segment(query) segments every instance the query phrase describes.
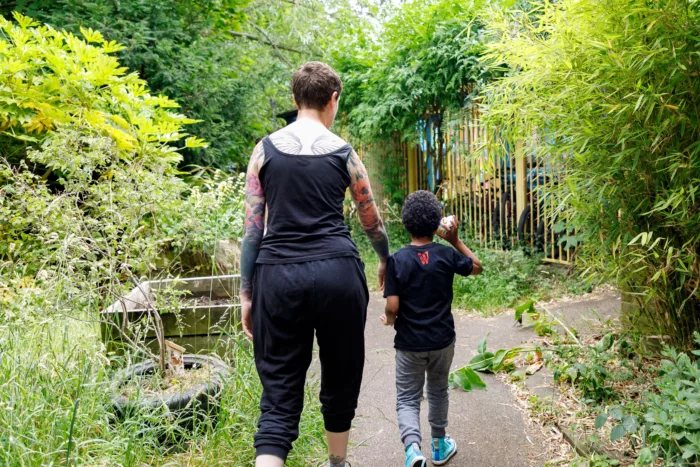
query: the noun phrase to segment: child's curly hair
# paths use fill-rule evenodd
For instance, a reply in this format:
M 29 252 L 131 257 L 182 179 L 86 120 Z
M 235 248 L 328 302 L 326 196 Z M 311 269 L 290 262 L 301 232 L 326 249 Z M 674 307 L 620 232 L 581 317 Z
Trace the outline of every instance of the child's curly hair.
M 414 238 L 423 238 L 432 236 L 439 226 L 442 216 L 442 208 L 437 198 L 433 193 L 423 190 L 419 190 L 409 195 L 405 200 L 402 211 L 402 221 L 405 228 Z

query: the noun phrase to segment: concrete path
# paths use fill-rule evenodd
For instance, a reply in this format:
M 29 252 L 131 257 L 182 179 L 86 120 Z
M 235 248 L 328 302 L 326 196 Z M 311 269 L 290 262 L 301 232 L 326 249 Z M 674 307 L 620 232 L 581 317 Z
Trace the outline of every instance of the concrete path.
M 493 376 L 485 375 L 484 380 L 488 387 L 487 391 L 463 392 L 455 389 L 450 392 L 450 424 L 448 432 L 458 444 L 458 455 L 448 464 L 457 467 L 513 467 L 542 466 L 546 459 L 542 459 L 543 445 L 540 430 L 529 428 L 516 404 L 510 389 Z M 395 371 L 393 341 L 394 330 L 383 326 L 378 319 L 383 312 L 384 301 L 379 294 L 373 294 L 370 304 L 366 334 L 367 352 L 363 384 L 358 411 L 351 434 L 351 448 L 349 459 L 354 467 L 399 467 L 403 465 L 404 455 L 396 420 L 395 403 Z M 482 338 L 488 335 L 488 350 L 518 346 L 535 336 L 530 329 L 513 326 L 512 313 L 491 318 L 456 316 L 457 344 L 453 369 L 461 367 L 468 363 L 475 354 L 477 345 Z M 584 316 L 610 316 L 619 310 L 619 297 L 610 293 L 577 300 L 551 304 L 547 307 L 553 312 L 580 323 Z M 430 429 L 427 420 L 427 405 L 424 401 L 421 408 L 424 455 L 429 456 Z M 589 313 L 594 308 L 597 312 Z

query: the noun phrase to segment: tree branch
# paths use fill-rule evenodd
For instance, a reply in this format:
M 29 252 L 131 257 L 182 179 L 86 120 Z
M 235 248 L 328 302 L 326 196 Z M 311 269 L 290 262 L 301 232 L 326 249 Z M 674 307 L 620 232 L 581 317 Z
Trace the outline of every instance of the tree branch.
M 281 45 L 275 44 L 272 42 L 267 40 L 247 33 L 232 31 L 228 33 L 236 37 L 242 37 L 251 40 L 263 43 L 279 49 L 288 51 L 303 55 L 304 53 L 298 50 L 288 46 Z
M 272 47 L 275 52 L 285 63 L 291 67 L 292 63 L 279 51 L 278 46 L 274 43 L 266 32 L 261 28 L 256 25 L 253 25 L 256 30 L 263 35 Z

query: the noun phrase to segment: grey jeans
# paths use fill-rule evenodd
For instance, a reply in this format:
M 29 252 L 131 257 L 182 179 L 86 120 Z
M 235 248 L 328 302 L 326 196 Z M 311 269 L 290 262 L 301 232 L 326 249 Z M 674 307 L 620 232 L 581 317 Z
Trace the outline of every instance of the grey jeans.
M 454 343 L 446 348 L 437 351 L 421 352 L 416 352 L 396 350 L 396 359 L 397 414 L 401 438 L 406 448 L 413 443 L 421 443 L 420 420 L 420 407 L 427 373 L 427 391 L 429 410 L 429 423 L 431 427 L 432 437 L 445 437 L 445 429 L 448 424 L 448 408 L 449 404 L 448 385 L 449 373 L 454 354 Z

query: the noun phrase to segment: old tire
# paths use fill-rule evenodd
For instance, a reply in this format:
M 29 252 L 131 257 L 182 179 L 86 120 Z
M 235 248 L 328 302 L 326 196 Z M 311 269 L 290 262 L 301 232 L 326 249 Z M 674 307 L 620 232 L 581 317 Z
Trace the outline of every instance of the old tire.
M 165 407 L 172 413 L 194 410 L 207 412 L 217 404 L 212 404 L 220 395 L 229 367 L 221 360 L 212 356 L 202 355 L 185 354 L 182 359 L 186 370 L 207 364 L 211 365 L 213 369 L 211 378 L 206 382 L 195 386 L 185 391 L 161 396 L 151 396 L 141 395 L 137 398 L 129 398 L 121 394 L 120 388 L 130 381 L 134 377 L 156 373 L 156 362 L 148 361 L 133 365 L 117 373 L 114 379 L 112 393 L 112 405 L 117 415 L 122 416 L 128 413 L 149 408 L 155 410 Z
M 527 204 L 520 216 L 517 228 L 518 239 L 522 245 L 526 245 L 527 241 L 529 240 L 531 235 L 530 220 L 530 210 L 531 212 L 530 204 Z

